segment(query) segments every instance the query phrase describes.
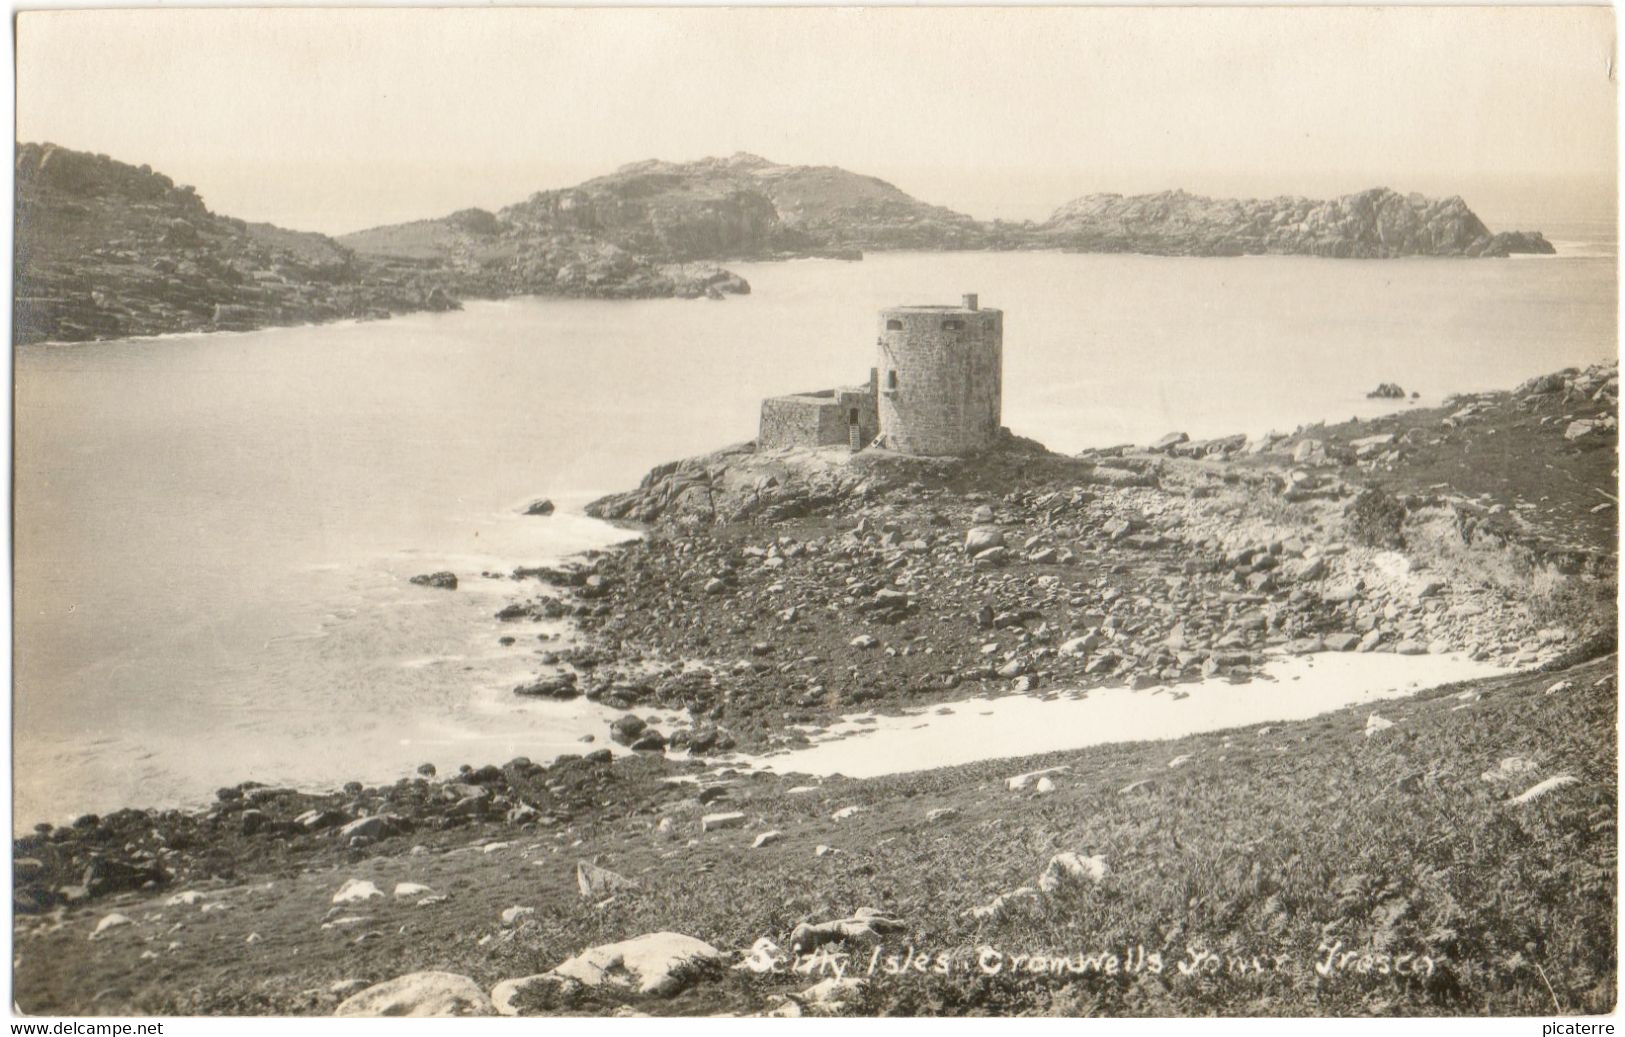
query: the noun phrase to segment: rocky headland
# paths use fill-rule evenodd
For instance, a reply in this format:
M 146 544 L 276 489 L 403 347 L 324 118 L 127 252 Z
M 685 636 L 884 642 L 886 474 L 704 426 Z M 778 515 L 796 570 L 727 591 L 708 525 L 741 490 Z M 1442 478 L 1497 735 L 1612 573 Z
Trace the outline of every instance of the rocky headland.
M 298 232 L 212 213 L 195 190 L 149 168 L 47 144 L 19 144 L 16 155 L 14 343 L 80 341 L 185 332 L 230 331 L 347 319 L 382 319 L 399 313 L 458 309 L 464 299 L 540 294 L 611 298 L 714 296 L 749 290 L 744 280 L 709 263 L 654 260 L 582 231 L 499 241 L 491 214 L 471 209 L 448 218 L 360 235 L 360 248 L 318 233 Z
M 148 168 L 45 144 L 21 144 L 16 151 L 14 342 L 76 341 L 197 331 L 244 330 L 269 325 L 386 317 L 398 311 L 455 309 L 459 304 L 437 277 L 409 267 L 366 261 L 324 236 L 250 223 L 211 213 L 195 190 Z
M 457 308 L 463 300 L 535 295 L 620 299 L 657 297 L 718 298 L 750 291 L 746 281 L 719 263 L 813 256 L 860 260 L 864 252 L 1040 249 L 1206 256 L 1277 254 L 1370 258 L 1413 256 L 1481 257 L 1554 251 L 1539 233 L 1491 233 L 1460 198 L 1438 200 L 1377 189 L 1328 201 L 1291 198 L 1245 201 L 1202 198 L 1178 191 L 1146 196 L 1090 195 L 1064 205 L 1043 223 L 988 222 L 920 201 L 887 182 L 835 167 L 783 165 L 749 154 L 687 162 L 640 161 L 571 188 L 541 192 L 496 212 L 470 208 L 439 218 L 365 230 L 335 238 L 238 220 L 210 212 L 196 192 L 149 168 L 47 144 L 17 146 L 14 342 L 75 341 L 193 331 L 231 330 Z
M 560 565 L 515 570 L 516 601 L 493 620 L 493 637 L 520 637 L 531 618 L 569 617 L 574 639 L 537 641 L 537 675 L 515 694 L 590 697 L 625 711 L 603 734 L 616 748 L 315 793 L 243 783 L 203 810 L 124 810 L 14 840 L 16 1001 L 24 1011 L 61 1013 L 616 1014 L 1526 1014 L 1609 1011 L 1618 975 L 1611 913 L 1616 863 L 1617 364 L 1365 421 L 1198 442 L 1175 432 L 1153 445 L 1062 456 L 1014 436 L 986 456 L 957 460 L 740 447 L 656 468 L 638 489 L 594 503 L 593 513 L 646 528 L 640 541 Z M 1169 696 L 1197 677 L 1251 677 L 1265 657 L 1283 653 L 1451 651 L 1502 662 L 1509 674 L 1302 720 L 863 780 L 744 770 L 734 752 L 793 746 L 834 717 L 999 694 L 1080 695 L 1100 686 Z M 421 593 L 459 593 L 438 573 Z M 1271 959 L 1267 976 L 1231 963 Z

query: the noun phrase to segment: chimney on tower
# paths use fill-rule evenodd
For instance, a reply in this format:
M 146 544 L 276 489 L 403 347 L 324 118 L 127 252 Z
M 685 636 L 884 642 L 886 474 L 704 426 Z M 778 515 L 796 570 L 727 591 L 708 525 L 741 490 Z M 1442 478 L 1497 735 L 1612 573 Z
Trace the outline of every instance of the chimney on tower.
M 967 293 L 963 295 L 963 308 L 972 311 L 978 310 L 978 295 L 975 293 Z

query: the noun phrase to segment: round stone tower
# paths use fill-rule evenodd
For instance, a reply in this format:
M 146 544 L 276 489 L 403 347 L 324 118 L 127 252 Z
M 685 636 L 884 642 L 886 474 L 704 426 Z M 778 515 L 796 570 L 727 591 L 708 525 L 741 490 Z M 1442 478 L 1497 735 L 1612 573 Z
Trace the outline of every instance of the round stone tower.
M 964 455 L 994 446 L 1001 424 L 1002 390 L 1002 311 L 980 308 L 975 294 L 966 294 L 962 305 L 906 306 L 882 310 L 876 378 L 880 438 L 886 447 L 905 453 L 924 455 Z

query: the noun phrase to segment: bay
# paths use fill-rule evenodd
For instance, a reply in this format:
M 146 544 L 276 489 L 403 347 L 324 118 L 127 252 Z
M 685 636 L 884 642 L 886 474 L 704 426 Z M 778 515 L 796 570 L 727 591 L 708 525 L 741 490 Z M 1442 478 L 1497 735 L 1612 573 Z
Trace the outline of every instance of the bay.
M 1559 256 L 1488 260 L 1332 261 L 1298 257 L 1207 259 L 1031 253 L 879 254 L 856 263 L 817 260 L 732 265 L 755 289 L 725 302 L 516 299 L 378 322 L 18 349 L 15 355 L 14 816 L 19 826 L 122 806 L 192 804 L 241 779 L 309 786 L 394 779 L 424 761 L 444 768 L 580 750 L 584 734 L 603 740 L 608 713 L 590 704 L 525 703 L 509 690 L 534 670 L 544 628 L 503 628 L 491 616 L 518 588 L 480 576 L 623 540 L 627 534 L 579 515 L 587 499 L 634 484 L 651 465 L 753 437 L 761 397 L 863 381 L 873 360 L 876 310 L 896 303 L 953 302 L 966 291 L 1005 311 L 1005 424 L 1058 450 L 1149 440 L 1176 429 L 1198 438 L 1382 413 L 1397 404 L 1364 398 L 1379 382 L 1396 382 L 1428 404 L 1451 392 L 1505 388 L 1535 374 L 1616 356 L 1615 260 L 1611 243 L 1588 242 Z M 412 574 L 451 568 L 463 586 L 450 593 L 409 585 Z M 561 510 L 547 519 L 518 514 L 532 496 L 551 496 Z

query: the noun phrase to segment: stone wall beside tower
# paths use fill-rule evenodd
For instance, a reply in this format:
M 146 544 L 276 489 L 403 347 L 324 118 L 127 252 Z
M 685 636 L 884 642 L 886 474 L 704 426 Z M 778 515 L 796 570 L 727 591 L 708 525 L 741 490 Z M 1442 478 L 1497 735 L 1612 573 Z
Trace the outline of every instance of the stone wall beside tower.
M 843 445 L 858 448 L 868 445 L 877 436 L 878 422 L 872 373 L 869 385 L 794 394 L 763 400 L 757 444 L 763 449 L 783 449 Z
M 976 295 L 966 295 L 961 306 L 910 306 L 889 308 L 881 312 L 878 361 L 878 400 L 880 439 L 886 447 L 900 452 L 923 455 L 963 455 L 987 449 L 996 444 L 1002 417 L 1002 311 L 979 308 Z

